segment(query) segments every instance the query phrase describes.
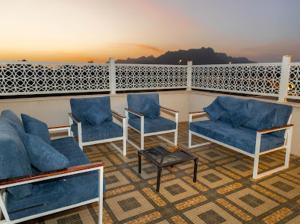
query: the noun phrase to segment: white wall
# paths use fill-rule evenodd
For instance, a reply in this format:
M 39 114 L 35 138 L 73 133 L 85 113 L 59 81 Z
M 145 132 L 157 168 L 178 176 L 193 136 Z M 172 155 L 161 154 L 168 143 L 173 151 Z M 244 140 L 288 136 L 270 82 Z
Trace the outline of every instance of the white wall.
M 44 121 L 50 126 L 56 126 L 63 125 L 68 123 L 68 119 L 67 114 L 71 111 L 70 106 L 69 99 L 75 96 L 63 96 L 59 97 L 45 97 L 25 99 L 10 99 L 0 100 L 0 111 L 6 109 L 10 109 L 19 114 L 24 113 L 35 117 Z M 179 117 L 180 121 L 185 121 L 187 114 L 189 110 L 189 105 L 188 94 L 186 94 L 186 91 L 166 91 L 164 92 L 160 92 L 160 101 L 161 105 L 172 108 L 181 112 Z M 126 94 L 118 94 L 116 95 L 111 95 L 111 105 L 112 109 L 124 115 L 124 108 L 127 107 Z M 102 95 L 94 95 L 92 96 L 79 96 L 76 98 L 89 97 L 94 97 Z
M 69 101 L 72 96 L 63 96 L 61 97 L 46 97 L 26 99 L 12 99 L 0 100 L 0 111 L 6 109 L 10 109 L 16 112 L 17 114 L 24 113 L 31 115 L 46 122 L 50 126 L 54 126 L 63 125 L 68 123 L 67 115 L 70 111 Z M 161 105 L 167 106 L 180 112 L 180 121 L 187 121 L 188 116 L 188 112 L 201 110 L 208 105 L 220 94 L 214 93 L 195 91 L 166 91 L 164 92 L 160 92 L 160 97 Z M 296 136 L 300 136 L 300 104 L 291 104 L 293 107 L 293 117 L 292 122 L 295 126 L 293 135 L 292 152 L 294 154 L 300 156 L 300 138 Z M 124 109 L 127 105 L 126 100 L 126 94 L 119 94 L 115 95 L 111 95 L 111 103 L 112 109 L 124 115 Z M 80 97 L 95 97 L 93 96 L 77 96 Z

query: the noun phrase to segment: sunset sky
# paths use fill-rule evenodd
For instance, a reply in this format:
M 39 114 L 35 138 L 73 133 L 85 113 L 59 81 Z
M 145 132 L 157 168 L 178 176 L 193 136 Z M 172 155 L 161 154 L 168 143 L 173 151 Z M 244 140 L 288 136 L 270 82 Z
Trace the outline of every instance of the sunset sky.
M 131 57 L 158 55 L 170 50 L 210 47 L 233 56 L 243 56 L 255 61 L 264 62 L 276 62 L 281 60 L 282 55 L 291 54 L 293 61 L 300 61 L 300 0 L 294 0 L 155 0 L 0 0 L 0 60 L 6 61 L 24 59 L 32 61 L 90 61 L 105 62 L 109 57 L 120 59 Z

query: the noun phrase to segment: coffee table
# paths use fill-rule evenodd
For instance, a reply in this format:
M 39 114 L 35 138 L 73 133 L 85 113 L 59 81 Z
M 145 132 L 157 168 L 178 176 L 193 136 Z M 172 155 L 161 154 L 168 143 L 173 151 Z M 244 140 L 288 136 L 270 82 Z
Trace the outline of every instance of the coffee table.
M 159 146 L 144 150 L 142 150 L 138 151 L 138 172 L 141 173 L 141 157 L 144 156 L 144 158 L 157 167 L 157 180 L 156 191 L 159 192 L 160 187 L 160 183 L 162 168 L 169 167 L 189 161 L 194 161 L 194 171 L 193 182 L 196 182 L 197 178 L 197 174 L 198 158 L 192 154 L 180 148 L 177 148 L 176 151 L 172 152 L 165 149 L 166 148 L 162 146 Z

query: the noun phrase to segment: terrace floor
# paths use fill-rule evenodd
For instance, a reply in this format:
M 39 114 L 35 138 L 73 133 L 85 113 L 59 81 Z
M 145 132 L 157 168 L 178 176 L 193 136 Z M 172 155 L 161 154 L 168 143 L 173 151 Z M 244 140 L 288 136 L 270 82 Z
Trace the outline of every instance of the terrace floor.
M 133 224 L 144 223 L 166 224 L 171 223 L 177 224 L 196 223 L 216 224 L 225 223 L 233 224 L 238 223 L 284 223 L 295 224 L 300 223 L 300 158 L 292 156 L 289 170 L 255 181 L 251 180 L 252 168 L 252 159 L 214 144 L 191 150 L 199 159 L 198 180 L 196 184 L 192 183 L 193 167 L 192 162 L 176 166 L 163 172 L 160 194 L 155 192 L 156 174 L 156 168 L 145 161 L 142 162 L 143 166 L 142 175 L 137 173 L 137 154 L 133 147 L 128 146 L 128 156 L 125 158 L 111 148 L 109 144 L 85 147 L 86 153 L 91 161 L 103 161 L 105 165 L 105 175 L 107 183 L 104 204 L 104 223 L 129 223 Z M 42 218 L 29 223 L 64 224 L 97 223 L 97 203 Z M 283 152 L 276 152 L 262 157 L 260 169 L 263 170 L 280 165 L 283 158 Z M 180 124 L 179 139 L 180 144 L 187 145 L 187 123 Z M 159 144 L 160 140 L 156 137 L 148 137 L 146 141 L 146 148 Z M 135 133 L 130 132 L 131 139 L 139 139 Z

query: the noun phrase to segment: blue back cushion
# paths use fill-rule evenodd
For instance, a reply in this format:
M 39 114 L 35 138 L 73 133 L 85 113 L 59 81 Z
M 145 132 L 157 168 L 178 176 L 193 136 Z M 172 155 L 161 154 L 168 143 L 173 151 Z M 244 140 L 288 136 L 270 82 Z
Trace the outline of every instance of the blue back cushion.
M 292 112 L 292 107 L 287 105 L 278 104 L 274 103 L 264 102 L 256 100 L 249 100 L 248 105 L 249 112 L 251 116 L 251 119 L 242 126 L 256 130 L 264 129 L 281 126 L 287 124 L 289 118 Z M 272 133 L 275 135 L 279 137 L 283 137 L 284 133 L 284 131 L 279 131 L 281 132 Z M 262 117 L 265 117 L 264 122 L 261 122 Z
M 110 97 L 106 96 L 104 97 L 87 98 L 75 99 L 71 99 L 70 102 L 72 113 L 73 115 L 83 123 L 88 124 L 86 123 L 90 124 L 88 120 L 92 121 L 91 120 L 90 117 L 87 119 L 87 113 L 92 113 L 88 115 L 89 116 L 95 116 L 94 110 L 95 111 L 99 111 L 99 112 L 96 116 L 98 115 L 99 116 L 99 120 L 112 121 L 112 115 L 110 101 Z M 104 117 L 105 119 L 102 118 Z
M 86 111 L 84 115 L 87 122 L 94 126 L 103 124 L 106 121 L 110 121 L 111 119 L 111 114 L 106 112 L 106 111 L 101 108 L 100 109 L 98 108 L 92 107 Z
M 13 111 L 9 110 L 5 110 L 1 112 L 1 118 L 5 119 L 11 126 L 13 126 L 18 133 L 18 135 L 21 137 L 22 141 L 25 135 L 25 131 L 21 120 Z
M 22 141 L 18 135 L 15 129 L 4 119 L 0 119 L 0 175 L 0 179 L 5 179 L 24 176 L 28 176 L 32 174 L 31 165 L 25 148 Z M 19 186 L 10 188 L 8 190 L 14 197 L 18 198 L 22 198 L 27 196 L 31 194 L 32 185 L 29 184 Z
M 220 120 L 229 123 L 231 123 L 233 127 L 238 127 L 242 125 L 244 123 L 250 118 L 249 116 L 248 105 L 247 107 L 248 100 L 242 99 L 235 97 L 223 96 L 219 96 L 217 99 L 219 103 L 224 110 L 226 112 L 221 115 Z
M 24 127 L 26 133 L 38 136 L 44 141 L 49 144 L 51 143 L 50 138 L 50 136 L 47 124 L 37 119 L 25 114 L 21 114 L 22 119 Z
M 155 93 L 150 93 L 152 94 L 128 94 L 127 97 L 128 108 L 136 112 L 143 113 L 145 117 L 149 118 L 154 119 L 160 116 L 159 94 Z M 135 118 L 137 117 L 129 113 L 129 118 Z
M 31 164 L 41 172 L 45 172 L 63 169 L 68 167 L 69 163 L 69 161 L 64 155 L 59 152 L 52 146 L 48 144 L 39 137 L 34 135 L 26 134 L 25 146 L 28 153 Z

